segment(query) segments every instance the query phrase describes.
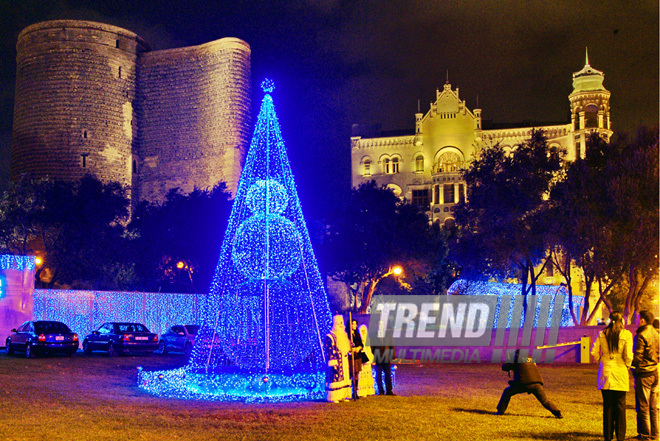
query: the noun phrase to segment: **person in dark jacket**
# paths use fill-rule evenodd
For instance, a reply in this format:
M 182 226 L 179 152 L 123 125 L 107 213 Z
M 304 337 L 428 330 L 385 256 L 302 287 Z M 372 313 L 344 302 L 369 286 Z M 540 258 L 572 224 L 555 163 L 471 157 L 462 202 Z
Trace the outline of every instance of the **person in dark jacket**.
M 634 345 L 632 365 L 634 369 L 633 373 L 635 386 L 635 395 L 637 418 L 637 430 L 639 439 L 650 439 L 657 440 L 659 435 L 658 424 L 658 407 L 659 385 L 658 363 L 659 359 L 659 337 L 658 332 L 652 325 L 654 317 L 652 312 L 645 310 L 640 312 L 639 327 L 636 331 Z
M 514 363 L 506 363 L 502 365 L 502 370 L 511 373 L 512 370 L 514 379 L 509 381 L 509 385 L 503 392 L 497 407 L 496 415 L 503 415 L 508 407 L 511 397 L 520 393 L 534 394 L 538 401 L 557 418 L 563 418 L 562 414 L 555 404 L 548 399 L 543 388 L 543 381 L 537 366 L 529 356 L 526 362 L 519 363 L 519 350 L 516 349 Z
M 379 395 L 388 395 L 393 396 L 395 395 L 392 390 L 392 376 L 391 365 L 394 355 L 395 348 L 392 346 L 374 346 L 372 349 L 374 356 L 374 362 L 376 366 L 376 381 Z M 383 375 L 385 384 L 383 386 Z
M 348 333 L 350 337 L 352 349 L 352 353 L 349 357 L 349 362 L 350 374 L 352 382 L 353 392 L 353 399 L 359 399 L 358 389 L 359 375 L 362 368 L 362 364 L 368 361 L 368 358 L 364 352 L 364 344 L 357 328 L 357 320 L 351 320 L 350 324 L 350 328 Z

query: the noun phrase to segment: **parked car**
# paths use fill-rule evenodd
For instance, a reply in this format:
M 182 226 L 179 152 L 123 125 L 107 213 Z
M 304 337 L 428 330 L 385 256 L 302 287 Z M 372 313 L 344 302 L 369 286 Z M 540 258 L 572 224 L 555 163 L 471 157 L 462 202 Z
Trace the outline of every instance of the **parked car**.
M 16 351 L 24 351 L 26 358 L 34 358 L 35 356 L 50 353 L 62 353 L 71 356 L 77 352 L 79 345 L 79 339 L 77 334 L 71 331 L 69 327 L 62 322 L 54 321 L 28 321 L 16 328 L 11 330 L 12 334 L 6 339 L 5 345 L 7 353 L 11 356 Z
M 182 352 L 188 356 L 189 356 L 195 343 L 195 339 L 200 327 L 199 325 L 173 325 L 164 333 L 160 337 L 158 349 L 160 353 L 165 354 L 168 352 Z
M 94 351 L 100 351 L 107 352 L 110 357 L 121 354 L 138 352 L 147 353 L 153 353 L 158 347 L 158 335 L 149 331 L 147 327 L 140 323 L 118 322 L 107 322 L 102 325 L 95 331 L 85 337 L 83 343 L 83 350 L 86 354 L 90 354 Z

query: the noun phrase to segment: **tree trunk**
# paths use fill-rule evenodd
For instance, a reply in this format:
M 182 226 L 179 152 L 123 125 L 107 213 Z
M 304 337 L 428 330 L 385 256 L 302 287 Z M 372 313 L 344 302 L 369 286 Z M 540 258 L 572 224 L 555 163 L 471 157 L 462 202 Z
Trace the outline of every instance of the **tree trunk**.
M 371 300 L 376 288 L 378 281 L 381 279 L 379 278 L 375 279 L 371 279 L 368 285 L 368 289 L 365 297 L 363 303 L 362 302 L 358 311 L 361 314 L 366 314 L 370 305 Z

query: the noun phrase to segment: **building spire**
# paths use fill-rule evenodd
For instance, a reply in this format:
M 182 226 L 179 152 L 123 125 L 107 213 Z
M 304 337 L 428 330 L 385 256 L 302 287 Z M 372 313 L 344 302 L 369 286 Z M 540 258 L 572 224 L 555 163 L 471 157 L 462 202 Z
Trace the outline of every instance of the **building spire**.
M 446 71 L 446 84 L 449 84 L 448 73 L 448 68 Z
M 586 55 L 585 60 L 585 65 L 588 66 L 589 66 L 588 49 L 588 47 L 586 47 L 585 50 Z

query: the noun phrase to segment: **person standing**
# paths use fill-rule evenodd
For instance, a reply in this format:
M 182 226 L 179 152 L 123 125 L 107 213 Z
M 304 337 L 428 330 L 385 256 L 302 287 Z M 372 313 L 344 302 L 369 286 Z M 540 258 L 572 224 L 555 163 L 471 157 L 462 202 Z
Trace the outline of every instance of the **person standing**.
M 336 403 L 340 401 L 350 399 L 351 393 L 349 374 L 349 354 L 351 350 L 351 344 L 345 331 L 343 315 L 335 315 L 333 318 L 333 325 L 331 331 L 325 336 L 325 349 L 327 354 L 328 364 L 328 368 L 326 376 L 327 401 Z
M 376 381 L 379 395 L 387 395 L 394 396 L 393 390 L 391 364 L 394 357 L 394 352 L 395 350 L 393 346 L 375 346 L 371 348 L 374 355 L 374 363 L 376 366 Z M 384 378 L 384 384 L 383 384 L 383 376 Z
M 600 331 L 591 349 L 591 354 L 599 363 L 597 387 L 601 391 L 603 399 L 603 427 L 604 439 L 608 441 L 612 440 L 615 432 L 617 440 L 624 441 L 626 431 L 626 422 L 625 409 L 626 393 L 629 389 L 629 370 L 632 360 L 632 333 L 624 328 L 622 313 L 612 312 L 610 316 L 610 323 L 604 330 Z
M 357 328 L 357 320 L 350 320 L 350 337 L 352 344 L 352 355 L 350 355 L 350 374 L 352 382 L 353 392 L 353 398 L 356 400 L 360 398 L 358 393 L 360 372 L 362 368 L 362 364 L 367 360 L 366 354 L 364 352 L 364 345 L 360 333 Z
M 639 313 L 639 327 L 636 331 L 634 346 L 634 354 L 632 363 L 633 369 L 637 423 L 638 439 L 658 439 L 658 404 L 659 386 L 658 363 L 659 341 L 658 332 L 653 325 L 654 317 L 652 312 L 645 310 Z
M 505 388 L 498 403 L 496 415 L 503 415 L 508 407 L 511 398 L 515 395 L 523 393 L 532 394 L 536 397 L 539 402 L 557 418 L 563 418 L 563 415 L 557 406 L 547 398 L 543 386 L 543 381 L 537 366 L 529 356 L 526 362 L 519 363 L 519 356 L 520 350 L 516 349 L 513 363 L 506 363 L 502 365 L 502 370 L 509 372 L 513 371 L 514 375 L 514 379 L 509 381 L 509 386 Z
M 362 368 L 360 372 L 358 384 L 358 396 L 363 397 L 375 394 L 372 362 L 373 360 L 373 354 L 371 348 L 368 343 L 368 330 L 365 324 L 359 326 L 358 330 L 364 345 L 363 350 L 364 355 L 363 359 Z

